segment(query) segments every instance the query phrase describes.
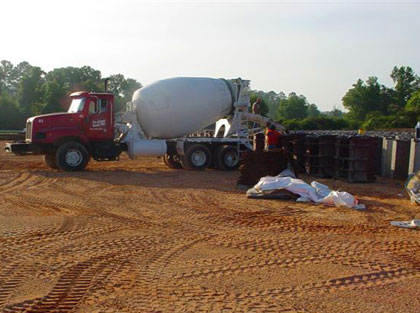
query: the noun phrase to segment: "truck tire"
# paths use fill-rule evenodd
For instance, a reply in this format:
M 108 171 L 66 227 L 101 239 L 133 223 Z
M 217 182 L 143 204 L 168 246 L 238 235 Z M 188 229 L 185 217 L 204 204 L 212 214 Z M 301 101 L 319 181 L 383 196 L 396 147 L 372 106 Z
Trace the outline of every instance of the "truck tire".
M 225 171 L 234 170 L 238 168 L 240 164 L 239 159 L 238 151 L 237 151 L 236 147 L 235 147 L 228 145 L 224 145 L 219 147 L 218 147 L 215 152 L 215 163 L 218 169 Z
M 163 158 L 165 164 L 170 168 L 174 169 L 178 169 L 182 168 L 179 157 L 176 153 L 166 153 Z
M 55 169 L 59 169 L 59 168 L 56 161 L 55 153 L 51 153 L 43 156 L 44 160 L 44 161 L 50 168 Z
M 211 155 L 210 151 L 206 146 L 199 144 L 193 144 L 187 148 L 183 156 L 180 157 L 182 168 L 189 170 L 203 170 L 209 167 L 211 163 Z
M 68 171 L 77 171 L 82 170 L 85 168 L 89 161 L 90 156 L 86 148 L 81 144 L 77 142 L 66 142 L 60 146 L 57 150 L 56 155 L 56 162 L 58 166 L 61 170 Z

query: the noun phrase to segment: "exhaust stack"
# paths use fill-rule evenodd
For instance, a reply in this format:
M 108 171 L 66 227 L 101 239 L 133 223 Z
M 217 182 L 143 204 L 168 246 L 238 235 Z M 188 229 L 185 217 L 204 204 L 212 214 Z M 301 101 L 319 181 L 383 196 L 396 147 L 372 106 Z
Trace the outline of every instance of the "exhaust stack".
M 104 92 L 107 93 L 108 93 L 108 86 L 109 78 L 106 78 L 104 81 Z

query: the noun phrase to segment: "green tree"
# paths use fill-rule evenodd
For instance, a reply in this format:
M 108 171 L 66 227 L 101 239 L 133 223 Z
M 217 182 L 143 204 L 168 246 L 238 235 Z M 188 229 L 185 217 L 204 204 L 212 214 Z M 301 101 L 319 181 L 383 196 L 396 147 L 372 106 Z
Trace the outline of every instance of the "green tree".
M 121 74 L 117 74 L 109 76 L 109 84 L 108 91 L 113 93 L 115 97 L 115 111 L 117 112 L 124 109 L 127 102 L 131 101 L 134 91 L 142 87 L 142 84 L 138 82 L 134 79 L 128 78 L 127 79 Z
M 317 104 L 309 104 L 308 107 L 308 117 L 317 117 L 321 115 L 321 113 L 316 105 Z
M 101 76 L 101 72 L 89 66 L 84 66 L 79 68 L 75 67 L 66 67 L 53 69 L 45 75 L 45 83 L 42 88 L 42 101 L 44 106 L 43 113 L 56 112 L 67 110 L 70 103 L 68 96 L 71 92 L 78 91 L 89 91 L 100 92 L 104 88 Z
M 18 100 L 21 112 L 23 113 L 24 119 L 34 115 L 39 114 L 42 110 L 42 93 L 41 89 L 43 81 L 43 76 L 44 72 L 38 67 L 33 67 L 28 74 L 25 74 L 20 81 L 19 85 L 18 94 Z
M 104 86 L 101 72 L 89 66 L 56 68 L 45 74 L 39 67 L 35 67 L 26 62 L 22 62 L 14 66 L 10 61 L 4 60 L 0 62 L 0 91 L 1 101 L 0 106 L 2 118 L 0 121 L 0 128 L 20 128 L 24 125 L 25 119 L 36 114 L 44 113 L 57 112 L 67 110 L 69 102 L 68 95 L 74 91 L 92 91 L 99 92 L 103 90 Z M 115 95 L 115 105 L 117 110 L 124 108 L 126 102 L 130 101 L 133 93 L 137 89 L 143 86 L 135 80 L 130 78 L 125 78 L 122 74 L 111 75 L 111 90 Z M 13 127 L 10 125 L 17 125 Z
M 289 129 L 294 130 L 335 130 L 346 129 L 350 126 L 347 121 L 341 118 L 328 117 L 323 115 L 316 117 L 308 117 L 302 120 L 293 119 L 285 121 L 283 125 Z
M 406 109 L 412 111 L 417 111 L 420 115 L 420 89 L 415 92 L 412 93 L 410 98 L 407 102 Z
M 369 77 L 366 82 L 360 79 L 356 82 L 350 90 L 349 89 L 342 99 L 344 107 L 348 109 L 351 118 L 359 120 L 364 120 L 367 113 L 375 111 L 381 112 L 381 114 L 386 114 L 391 103 L 392 99 L 391 92 L 384 86 L 379 84 L 376 77 Z
M 6 91 L 10 95 L 17 96 L 19 87 L 20 80 L 26 75 L 29 75 L 33 67 L 27 62 L 22 62 L 15 66 L 9 61 L 2 59 L 0 67 L 0 90 Z
M 68 99 L 66 99 L 67 91 L 65 87 L 61 84 L 55 81 L 48 81 L 43 85 L 41 90 L 42 92 L 42 98 L 43 108 L 42 113 L 48 113 L 65 111 L 68 106 Z
M 344 116 L 344 115 L 343 111 L 340 110 L 334 107 L 335 108 L 331 111 L 323 112 L 323 114 L 329 117 L 334 117 L 339 118 Z
M 10 61 L 4 60 L 2 60 L 0 64 L 1 64 L 0 69 L 0 91 L 11 93 L 11 85 L 12 77 L 13 65 Z
M 402 66 L 398 68 L 395 66 L 392 71 L 391 75 L 390 75 L 393 80 L 395 84 L 395 103 L 398 108 L 404 108 L 412 93 L 413 93 L 420 88 L 420 80 L 418 76 L 414 72 L 411 67 L 407 66 L 407 67 Z
M 143 86 L 141 83 L 136 80 L 131 78 L 127 78 L 125 82 L 123 90 L 123 94 L 124 98 L 128 101 L 132 99 L 132 96 L 135 91 Z
M 292 92 L 287 98 L 288 99 L 283 99 L 279 100 L 279 105 L 277 111 L 277 119 L 281 120 L 296 119 L 305 119 L 308 115 L 308 105 L 305 97 L 301 95 L 299 97 L 296 93 Z
M 0 92 L 0 129 L 16 130 L 24 128 L 24 121 L 21 116 L 18 104 L 16 100 L 6 92 Z
M 89 66 L 84 66 L 80 68 L 73 67 L 57 68 L 47 73 L 46 78 L 47 81 L 54 81 L 61 86 L 65 87 L 69 92 L 78 91 L 98 91 L 103 90 L 103 85 L 100 71 L 94 69 Z

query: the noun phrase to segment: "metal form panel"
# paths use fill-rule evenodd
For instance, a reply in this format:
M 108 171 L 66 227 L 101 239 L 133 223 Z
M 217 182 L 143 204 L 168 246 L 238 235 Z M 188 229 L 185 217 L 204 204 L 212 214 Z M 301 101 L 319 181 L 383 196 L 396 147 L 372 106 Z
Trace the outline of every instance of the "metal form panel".
M 409 166 L 408 175 L 413 174 L 420 170 L 420 141 L 415 141 L 417 140 L 413 139 L 411 141 L 410 155 Z
M 319 137 L 317 136 L 307 136 L 305 139 L 305 164 L 306 172 L 310 175 L 311 175 L 315 176 L 319 174 L 318 153 L 319 151 Z
M 381 168 L 381 176 L 387 177 L 391 177 L 391 167 L 392 155 L 393 139 L 388 138 L 384 138 L 383 141 L 382 150 L 382 154 L 381 159 L 382 157 Z
M 381 171 L 382 153 L 383 142 L 384 138 L 382 137 L 374 137 L 375 145 L 375 162 L 374 160 L 375 168 L 375 175 L 381 175 Z
M 262 152 L 264 150 L 265 144 L 265 137 L 263 133 L 259 133 L 255 135 L 254 134 L 253 143 L 253 150 L 258 152 Z
M 304 134 L 294 134 L 293 141 L 293 154 L 297 171 L 299 172 L 297 173 L 304 173 L 305 171 L 305 139 L 306 135 Z
M 399 139 L 393 141 L 392 147 L 391 170 L 391 177 L 394 179 L 398 179 L 403 180 L 407 179 L 408 175 L 408 168 L 409 164 L 410 150 L 411 142 L 408 140 L 397 140 Z
M 281 141 L 279 145 L 283 148 L 290 152 L 293 152 L 293 147 L 294 141 L 293 143 L 294 135 L 292 134 L 285 134 L 281 136 Z
M 306 159 L 305 166 L 308 174 L 319 177 L 325 178 L 329 178 L 334 176 L 334 163 L 335 147 L 335 143 L 336 135 L 324 135 L 319 137 L 307 136 L 305 141 L 306 153 Z
M 375 146 L 376 142 L 373 137 L 354 136 L 348 139 L 340 138 L 337 140 L 335 178 L 342 179 L 352 182 L 373 182 L 375 179 L 374 171 L 375 173 Z
M 318 158 L 319 174 L 316 176 L 322 177 L 329 178 L 334 176 L 334 165 L 335 147 L 336 135 L 325 135 L 319 137 L 319 147 Z

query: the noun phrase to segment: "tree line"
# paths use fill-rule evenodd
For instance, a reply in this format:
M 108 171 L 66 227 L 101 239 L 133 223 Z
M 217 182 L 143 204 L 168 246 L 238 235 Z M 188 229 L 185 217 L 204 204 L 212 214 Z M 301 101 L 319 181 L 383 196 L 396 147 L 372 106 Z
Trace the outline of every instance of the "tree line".
M 287 96 L 282 92 L 277 93 L 273 91 L 267 92 L 255 90 L 251 92 L 251 102 L 260 97 L 262 104 L 262 113 L 282 123 L 290 129 L 357 129 L 361 127 L 367 129 L 412 128 L 420 119 L 420 79 L 408 65 L 400 67 L 394 67 L 390 75 L 394 83 L 394 87 L 390 88 L 380 84 L 377 77 L 370 77 L 365 81 L 358 79 L 342 98 L 342 105 L 349 111 L 345 113 L 337 109 L 327 112 L 320 112 L 317 106 L 308 102 L 305 96 L 292 92 Z
M 420 118 L 420 79 L 409 66 L 394 67 L 390 75 L 394 83 L 394 87 L 390 88 L 380 84 L 377 77 L 370 77 L 365 81 L 358 79 L 342 98 L 342 103 L 348 112 L 344 112 L 337 109 L 327 112 L 320 112 L 316 104 L 310 103 L 305 96 L 292 92 L 287 95 L 283 92 L 251 90 L 251 103 L 260 98 L 261 113 L 281 123 L 290 129 L 356 129 L 362 127 L 367 129 L 412 128 Z M 10 61 L 2 60 L 0 66 L 0 129 L 24 129 L 26 119 L 31 116 L 42 114 L 67 110 L 69 103 L 68 95 L 74 91 L 98 91 L 103 90 L 104 82 L 101 72 L 89 66 L 57 68 L 47 72 L 24 61 L 14 66 Z M 142 86 L 139 82 L 131 78 L 126 78 L 121 73 L 109 76 L 109 91 L 115 95 L 116 111 L 121 110 L 130 99 L 134 91 Z
M 69 100 L 68 96 L 71 92 L 78 91 L 100 91 L 104 89 L 104 80 L 100 71 L 89 66 L 56 68 L 48 72 L 44 71 L 39 67 L 33 66 L 27 62 L 22 62 L 14 66 L 10 61 L 3 60 L 0 64 L 0 129 L 10 129 L 17 130 L 25 127 L 26 118 L 36 115 L 54 112 L 61 112 L 66 111 L 69 105 Z M 134 91 L 143 85 L 134 79 L 126 78 L 121 74 L 116 74 L 109 77 L 109 85 L 108 90 L 115 95 L 115 105 L 117 111 L 124 107 L 126 102 L 130 101 Z

